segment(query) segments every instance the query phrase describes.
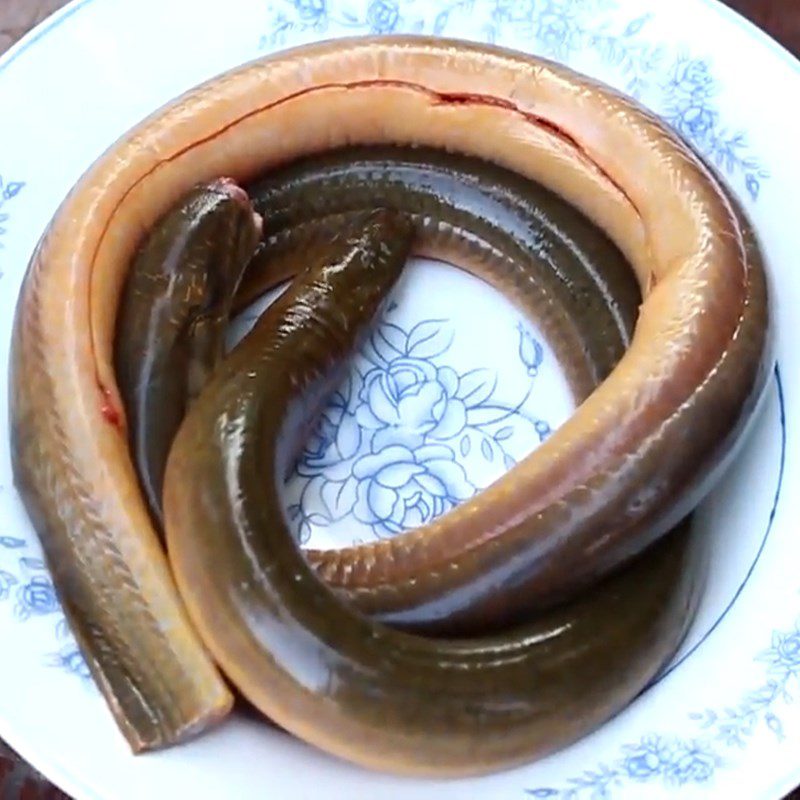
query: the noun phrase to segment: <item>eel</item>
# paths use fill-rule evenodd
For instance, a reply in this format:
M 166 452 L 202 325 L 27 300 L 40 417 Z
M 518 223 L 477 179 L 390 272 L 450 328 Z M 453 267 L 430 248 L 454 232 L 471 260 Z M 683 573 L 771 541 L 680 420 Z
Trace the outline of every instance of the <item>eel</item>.
M 412 218 L 416 228 L 415 255 L 466 266 L 519 305 L 539 326 L 562 364 L 576 404 L 581 403 L 612 370 L 630 343 L 642 295 L 626 259 L 604 233 L 563 200 L 539 184 L 486 161 L 422 147 L 350 147 L 306 158 L 276 170 L 247 188 L 257 211 L 268 220 L 264 230 L 265 240 L 248 268 L 236 304 L 237 308 L 290 273 L 294 262 L 295 226 L 306 224 L 308 239 L 324 239 L 324 232 L 313 229 L 322 217 L 350 213 L 380 206 L 401 211 Z
M 381 209 L 341 229 L 321 258 L 312 260 L 217 369 L 189 411 L 170 452 L 164 487 L 164 508 L 168 550 L 179 590 L 224 671 L 246 699 L 276 724 L 311 744 L 367 768 L 414 775 L 457 776 L 480 774 L 533 760 L 582 737 L 628 704 L 648 683 L 678 647 L 695 613 L 707 566 L 704 536 L 685 525 L 644 554 L 639 561 L 570 603 L 502 634 L 459 640 L 414 636 L 369 620 L 319 582 L 293 540 L 282 513 L 278 484 L 305 440 L 307 423 L 321 408 L 404 265 L 411 243 L 411 226 L 402 215 Z
M 123 291 L 115 338 L 115 367 L 128 424 L 130 444 L 144 493 L 159 530 L 162 526 L 161 495 L 164 468 L 171 443 L 192 399 L 198 394 L 223 354 L 225 328 L 229 321 L 232 302 L 242 276 L 255 251 L 261 235 L 260 217 L 255 218 L 247 195 L 231 182 L 219 182 L 197 187 L 157 224 L 137 253 Z
M 358 572 L 356 583 L 373 597 L 411 591 L 419 566 L 441 573 L 457 557 L 461 576 L 479 569 L 490 584 L 528 577 L 533 601 L 544 602 L 620 565 L 655 542 L 715 485 L 742 440 L 765 388 L 772 355 L 766 281 L 759 251 L 750 258 L 737 214 L 715 176 L 667 126 L 611 88 L 546 60 L 492 46 L 445 39 L 403 36 L 344 39 L 308 45 L 248 63 L 190 91 L 138 124 L 87 170 L 58 209 L 29 264 L 15 314 L 9 391 L 14 474 L 65 606 L 101 609 L 81 645 L 118 723 L 135 749 L 170 743 L 216 722 L 229 706 L 229 694 L 208 653 L 224 658 L 194 596 L 176 592 L 129 453 L 126 417 L 115 376 L 114 339 L 120 298 L 133 256 L 148 230 L 195 185 L 225 175 L 243 185 L 298 157 L 352 144 L 426 145 L 487 159 L 549 187 L 603 229 L 632 265 L 644 297 L 631 345 L 610 374 L 543 445 L 481 494 L 424 528 L 355 552 L 337 551 L 321 573 L 333 583 L 341 570 Z M 463 599 L 456 584 L 451 592 L 417 599 L 457 610 Z

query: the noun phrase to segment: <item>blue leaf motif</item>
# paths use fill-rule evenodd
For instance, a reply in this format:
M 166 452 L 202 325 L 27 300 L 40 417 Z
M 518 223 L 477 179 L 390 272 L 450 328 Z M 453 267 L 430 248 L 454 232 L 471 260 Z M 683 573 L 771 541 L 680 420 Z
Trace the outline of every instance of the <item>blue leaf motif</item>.
M 504 454 L 504 465 L 507 471 L 518 465 L 516 461 L 512 456 L 508 454 Z
M 445 9 L 438 14 L 434 22 L 433 33 L 437 35 L 441 34 L 445 29 L 449 20 L 449 16 L 450 12 L 449 9 Z
M 444 320 L 427 320 L 414 326 L 408 335 L 407 354 L 416 358 L 425 359 L 435 358 L 447 351 L 452 343 L 452 337 L 443 326 Z
M 645 14 L 627 25 L 623 33 L 624 36 L 631 37 L 636 35 L 641 32 L 642 28 L 652 19 L 653 14 Z
M 64 670 L 89 683 L 91 679 L 91 673 L 88 666 L 76 644 L 69 644 L 57 652 L 50 655 L 46 662 L 50 665 Z
M 510 438 L 513 434 L 513 430 L 514 430 L 512 426 L 505 426 L 496 432 L 494 437 L 496 441 L 503 441 Z
M 8 598 L 10 592 L 10 588 L 18 583 L 18 579 L 11 573 L 4 571 L 0 571 L 0 601 Z
M 457 397 L 463 401 L 468 409 L 472 409 L 481 405 L 491 398 L 497 386 L 497 378 L 495 373 L 488 369 L 478 368 L 461 375 Z
M 555 797 L 559 794 L 558 790 L 553 789 L 549 788 L 538 788 L 540 789 L 526 790 L 525 794 L 538 798 L 544 798 Z
M 467 457 L 471 450 L 471 441 L 469 435 L 465 434 L 460 441 L 459 447 L 462 457 Z
M 350 477 L 341 483 L 328 482 L 323 485 L 321 492 L 324 505 L 330 519 L 335 520 L 341 519 L 351 512 L 356 501 L 357 482 L 354 478 Z
M 10 549 L 17 549 L 22 548 L 26 546 L 25 540 L 13 537 L 7 536 L 2 536 L 0 539 L 0 546 Z
M 9 200 L 15 197 L 21 190 L 25 185 L 23 182 L 11 182 L 5 186 L 3 192 L 3 196 L 5 200 Z
M 765 717 L 765 722 L 777 737 L 780 741 L 784 739 L 784 733 L 782 724 L 779 718 L 774 713 L 768 713 Z
M 46 570 L 46 565 L 42 559 L 31 557 L 22 557 L 20 560 L 20 565 L 25 568 L 31 570 Z
M 493 449 L 491 445 L 487 439 L 482 440 L 481 448 L 482 454 L 485 460 L 490 462 L 494 460 L 494 454 Z
M 373 337 L 373 345 L 387 362 L 398 356 L 406 354 L 407 348 L 407 337 L 404 331 L 398 326 L 392 323 L 384 322 L 379 327 L 376 333 Z
M 62 618 L 56 625 L 56 634 L 57 638 L 62 639 L 68 638 L 71 634 L 71 632 L 66 618 Z

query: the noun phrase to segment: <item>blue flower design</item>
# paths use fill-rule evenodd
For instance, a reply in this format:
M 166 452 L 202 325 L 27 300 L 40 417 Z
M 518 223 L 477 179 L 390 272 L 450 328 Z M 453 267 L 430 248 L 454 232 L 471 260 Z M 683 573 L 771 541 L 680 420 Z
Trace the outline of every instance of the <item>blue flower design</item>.
M 713 132 L 718 120 L 718 114 L 708 108 L 698 105 L 694 105 L 689 107 L 678 116 L 676 120 L 676 126 L 681 133 L 697 141 L 702 141 Z
M 542 346 L 524 326 L 520 323 L 518 326 L 519 340 L 519 356 L 520 360 L 525 366 L 529 376 L 534 377 L 538 374 L 538 370 L 542 363 L 544 354 Z
M 467 423 L 465 402 L 456 396 L 460 382 L 457 373 L 450 367 L 436 367 L 430 361 L 418 358 L 399 356 L 384 367 L 377 367 L 366 374 L 360 396 L 363 403 L 357 410 L 356 417 L 358 424 L 367 431 L 374 431 L 373 448 L 379 450 L 392 443 L 403 444 L 411 448 L 420 446 L 426 439 L 446 440 L 461 434 Z
M 422 446 L 413 451 L 404 446 L 394 445 L 385 448 L 377 453 L 364 456 L 355 463 L 352 473 L 358 482 L 354 516 L 360 521 L 371 526 L 377 535 L 393 535 L 428 522 L 452 508 L 459 502 L 472 496 L 477 491 L 467 478 L 464 468 L 456 462 L 452 449 L 441 445 Z
M 527 794 L 536 797 L 551 797 L 563 800 L 575 800 L 601 797 L 610 798 L 612 787 L 621 785 L 625 780 L 640 784 L 660 781 L 663 785 L 671 787 L 693 784 L 704 784 L 710 781 L 722 761 L 709 744 L 698 740 L 668 739 L 653 735 L 646 735 L 637 743 L 623 746 L 621 759 L 612 764 L 602 764 L 570 779 L 568 788 L 543 787 L 527 790 Z
M 397 304 L 390 303 L 386 314 L 364 346 L 346 383 L 333 395 L 286 485 L 291 498 L 286 514 L 298 541 L 306 544 L 315 528 L 325 528 L 348 520 L 371 531 L 374 537 L 387 537 L 428 522 L 477 492 L 478 483 L 469 474 L 492 464 L 509 470 L 517 462 L 508 447 L 523 433 L 530 442 L 541 442 L 552 432 L 546 420 L 527 417 L 522 409 L 529 397 L 545 353 L 540 342 L 520 323 L 518 355 L 529 388 L 516 405 L 496 400 L 497 378 L 491 370 L 476 369 L 461 373 L 446 361 L 454 337 L 446 320 L 426 318 L 408 329 L 389 320 Z
M 567 43 L 571 32 L 571 28 L 568 19 L 562 15 L 557 13 L 544 13 L 539 17 L 537 35 L 538 40 L 546 51 L 556 54 L 559 54 Z
M 771 672 L 787 679 L 791 676 L 800 676 L 800 627 L 790 632 L 773 632 L 771 646 L 759 655 L 759 660 L 769 664 Z
M 300 19 L 307 21 L 316 21 L 326 15 L 326 0 L 294 0 L 294 5 L 298 13 Z
M 626 774 L 632 779 L 638 781 L 646 781 L 658 774 L 661 768 L 661 762 L 658 755 L 648 750 L 643 750 L 645 751 L 633 753 L 626 758 L 623 763 L 623 768 Z
M 306 478 L 313 478 L 321 476 L 330 481 L 341 481 L 350 474 L 353 461 L 361 448 L 363 433 L 356 421 L 356 417 L 350 410 L 350 401 L 340 389 L 333 394 L 305 446 L 303 454 L 297 465 L 298 474 Z M 348 393 L 353 389 L 351 380 Z
M 679 59 L 674 66 L 673 73 L 667 84 L 676 92 L 696 101 L 703 101 L 708 99 L 713 93 L 715 82 L 708 63 L 701 59 L 695 59 L 689 60 Z
M 720 759 L 710 751 L 697 744 L 692 745 L 675 759 L 669 770 L 669 777 L 680 786 L 689 783 L 703 783 L 708 782 L 720 763 Z
M 21 619 L 26 619 L 31 616 L 40 616 L 52 614 L 59 611 L 59 605 L 55 590 L 49 577 L 41 575 L 35 575 L 26 583 L 19 588 L 18 593 L 17 616 Z
M 4 553 L 14 553 L 14 571 L 0 570 L 0 601 L 9 600 L 12 588 L 16 587 L 16 603 L 14 609 L 15 616 L 19 621 L 52 616 L 56 617 L 54 630 L 57 640 L 68 640 L 64 649 L 54 656 L 45 657 L 45 663 L 66 669 L 76 674 L 88 674 L 88 669 L 78 667 L 82 659 L 61 610 L 55 589 L 47 571 L 46 563 L 37 555 L 29 555 L 24 552 L 29 546 L 25 540 L 16 537 L 2 536 L 0 540 L 0 562 Z
M 367 11 L 367 23 L 371 32 L 377 34 L 385 34 L 390 33 L 395 30 L 399 20 L 399 7 L 396 0 L 372 0 Z

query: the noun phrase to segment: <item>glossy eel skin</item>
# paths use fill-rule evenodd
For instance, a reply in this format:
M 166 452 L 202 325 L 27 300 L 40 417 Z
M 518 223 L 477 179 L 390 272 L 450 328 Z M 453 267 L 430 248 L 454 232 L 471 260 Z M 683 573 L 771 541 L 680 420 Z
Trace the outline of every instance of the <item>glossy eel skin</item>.
M 273 171 L 249 189 L 255 208 L 266 218 L 265 244 L 248 269 L 239 299 L 252 299 L 264 286 L 289 273 L 296 260 L 293 227 L 306 224 L 309 237 L 325 241 L 319 218 L 383 206 L 401 211 L 413 218 L 417 234 L 414 253 L 465 266 L 525 308 L 547 336 L 564 368 L 578 404 L 612 371 L 630 343 L 641 297 L 638 285 L 624 257 L 603 232 L 556 195 L 533 182 L 488 162 L 428 148 L 376 147 L 351 147 L 312 157 Z
M 478 774 L 530 760 L 570 743 L 627 705 L 675 651 L 693 617 L 705 574 L 704 537 L 685 526 L 585 597 L 504 635 L 466 640 L 434 640 L 406 634 L 369 621 L 319 582 L 293 541 L 283 517 L 277 479 L 291 464 L 306 435 L 305 424 L 321 408 L 358 340 L 401 271 L 411 244 L 411 226 L 400 217 L 383 210 L 372 213 L 354 234 L 345 229 L 329 245 L 328 254 L 303 272 L 216 370 L 207 387 L 191 407 L 171 450 L 163 490 L 167 543 L 178 586 L 220 665 L 243 694 L 271 719 L 308 742 L 366 767 L 402 773 L 447 776 Z
M 161 496 L 164 469 L 169 449 L 190 401 L 200 392 L 213 368 L 223 355 L 224 331 L 229 321 L 232 299 L 245 269 L 257 247 L 261 233 L 260 218 L 255 217 L 246 194 L 231 184 L 222 181 L 195 188 L 150 234 L 134 260 L 123 294 L 115 339 L 115 364 L 124 407 L 128 419 L 131 447 L 149 506 L 158 524 L 162 525 Z
M 266 221 L 266 243 L 248 268 L 236 305 L 240 308 L 295 270 L 299 253 L 323 252 L 345 215 L 377 205 L 398 209 L 415 221 L 414 252 L 461 265 L 495 285 L 543 329 L 570 377 L 576 402 L 581 402 L 614 368 L 630 343 L 640 299 L 639 288 L 625 259 L 601 231 L 556 196 L 528 180 L 483 161 L 424 148 L 347 148 L 277 169 L 250 189 L 257 209 Z M 409 629 L 461 634 L 482 632 L 524 615 L 527 592 L 508 583 L 477 592 L 452 613 L 414 614 L 415 592 L 402 616 L 396 612 L 407 587 L 374 598 L 369 592 L 355 591 L 349 599 L 373 616 Z M 330 554 L 306 551 L 313 565 Z M 438 580 L 422 571 L 415 581 Z M 347 572 L 339 591 L 347 598 Z M 391 601 L 388 611 L 380 604 Z
M 528 280 L 535 276 L 538 288 L 556 274 L 562 281 L 552 289 L 573 320 L 584 318 L 583 346 L 597 336 L 594 354 L 606 354 L 594 375 L 601 380 L 619 358 L 620 339 L 602 304 L 616 291 L 622 301 L 616 306 L 624 345 L 629 342 L 626 325 L 635 319 L 634 286 L 625 281 L 624 260 L 603 238 L 595 240 L 570 208 L 540 189 L 495 167 L 420 149 L 383 148 L 350 148 L 277 170 L 251 188 L 257 210 L 269 217 L 267 246 L 251 266 L 244 286 L 246 298 L 256 294 L 260 261 L 268 275 L 287 271 L 272 252 L 277 247 L 292 251 L 282 240 L 292 236 L 282 227 L 311 220 L 315 214 L 348 212 L 377 203 L 415 215 L 420 238 L 447 235 L 466 226 L 473 239 L 492 243 L 508 260 L 467 260 L 468 268 L 523 304 L 530 305 Z M 473 632 L 518 615 L 528 605 L 549 605 L 604 573 L 610 560 L 593 567 L 592 555 L 598 539 L 615 534 L 614 528 L 638 519 L 639 535 L 654 539 L 663 529 L 654 527 L 653 516 L 612 507 L 611 524 L 599 516 L 577 520 L 585 529 L 585 556 L 578 565 L 568 562 L 573 578 L 548 596 L 542 593 L 541 539 L 553 530 L 574 531 L 576 519 L 554 526 L 551 518 L 528 521 L 481 546 L 481 530 L 469 530 L 460 511 L 415 532 L 378 544 L 336 551 L 307 551 L 308 558 L 325 580 L 364 611 L 387 622 L 415 630 L 435 628 L 447 632 Z M 697 504 L 697 488 L 689 486 L 691 476 L 706 481 L 707 460 L 694 465 L 674 462 L 675 475 L 657 477 L 682 481 L 689 493 L 655 511 L 674 521 L 679 510 L 686 513 Z M 550 313 L 548 322 L 562 329 L 549 340 L 557 342 L 559 362 L 570 367 L 578 401 L 585 399 L 580 390 L 592 376 L 576 362 L 581 352 L 557 315 Z M 434 529 L 439 537 L 462 537 L 463 549 L 449 548 L 443 558 L 435 547 L 444 543 L 420 538 Z M 436 239 L 417 248 L 424 255 L 439 256 Z M 740 230 L 752 234 L 734 199 L 728 198 L 738 217 Z M 757 276 L 752 298 L 763 303 L 765 288 Z M 549 269 L 531 268 L 531 254 L 540 255 Z M 749 258 L 761 270 L 760 254 L 754 243 Z M 506 241 L 502 237 L 522 243 L 522 254 Z M 630 547 L 635 529 L 619 547 Z M 645 453 L 631 455 L 646 465 Z M 460 257 L 444 255 L 443 259 L 458 263 Z M 763 319 L 750 322 L 755 332 Z M 710 399 L 708 412 L 718 406 Z
M 89 663 L 132 747 L 141 748 L 177 740 L 216 721 L 228 708 L 230 696 L 184 614 L 159 549 L 128 449 L 127 429 L 114 373 L 114 335 L 120 296 L 132 258 L 146 231 L 194 186 L 224 174 L 243 184 L 292 159 L 349 144 L 420 144 L 484 158 L 545 184 L 603 228 L 632 264 L 645 296 L 631 345 L 611 374 L 544 445 L 489 489 L 432 525 L 333 564 L 352 564 L 372 593 L 394 592 L 405 569 L 409 584 L 418 565 L 441 566 L 460 554 L 464 574 L 469 554 L 483 560 L 488 580 L 514 579 L 491 564 L 499 540 L 506 565 L 515 541 L 523 544 L 525 573 L 535 576 L 535 595 L 545 600 L 645 547 L 715 482 L 761 395 L 768 372 L 768 309 L 761 263 L 745 255 L 742 229 L 716 179 L 669 129 L 612 90 L 550 62 L 492 47 L 442 39 L 378 37 L 315 44 L 253 62 L 193 90 L 143 122 L 92 165 L 64 201 L 35 253 L 21 293 L 15 324 L 10 385 L 15 477 L 54 568 L 56 587 L 68 607 L 77 595 L 104 608 Z M 98 567 L 82 553 L 88 540 L 112 580 L 110 595 L 92 593 Z M 194 597 L 187 596 L 188 610 L 207 647 L 215 648 Z M 105 667 L 119 664 L 124 653 L 125 673 L 112 685 Z M 597 516 L 609 527 L 597 536 Z M 392 590 L 381 580 L 391 572 Z

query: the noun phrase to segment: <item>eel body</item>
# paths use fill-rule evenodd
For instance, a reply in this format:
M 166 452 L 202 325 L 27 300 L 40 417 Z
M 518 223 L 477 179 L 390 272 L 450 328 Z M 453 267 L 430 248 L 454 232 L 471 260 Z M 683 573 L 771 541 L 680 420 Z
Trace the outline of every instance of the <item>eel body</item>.
M 279 481 L 304 440 L 306 423 L 320 408 L 401 269 L 411 245 L 411 226 L 386 211 L 377 211 L 353 234 L 344 227 L 324 258 L 309 265 L 216 370 L 207 388 L 192 406 L 170 452 L 164 494 L 167 543 L 178 586 L 202 635 L 228 676 L 249 701 L 280 726 L 320 748 L 369 768 L 419 775 L 460 776 L 488 772 L 532 760 L 574 741 L 620 710 L 641 691 L 678 647 L 691 621 L 704 583 L 706 562 L 703 537 L 686 524 L 620 572 L 576 600 L 499 635 L 457 640 L 414 636 L 369 620 L 319 582 L 293 540 L 281 512 Z
M 308 682 L 281 705 L 283 682 L 257 687 L 250 669 L 263 659 L 291 660 L 297 641 L 314 653 L 333 646 L 316 612 L 334 615 L 335 602 L 321 587 L 308 595 L 308 617 L 288 611 L 274 632 L 272 656 L 251 646 L 247 603 L 225 608 L 237 616 L 223 619 L 183 580 L 195 561 L 180 543 L 172 561 L 182 592 L 176 592 L 129 452 L 127 420 L 115 373 L 115 339 L 120 301 L 132 261 L 147 232 L 196 185 L 225 175 L 244 186 L 286 162 L 347 145 L 415 145 L 453 151 L 490 161 L 555 192 L 603 230 L 634 268 L 643 299 L 630 345 L 606 378 L 585 397 L 571 418 L 538 449 L 486 490 L 430 524 L 392 540 L 315 557 L 321 576 L 402 622 L 410 598 L 412 618 L 458 612 L 483 584 L 524 587 L 532 605 L 546 605 L 631 560 L 662 537 L 712 488 L 736 450 L 766 384 L 770 364 L 769 307 L 761 253 L 724 189 L 688 146 L 656 118 L 608 87 L 545 60 L 488 46 L 422 37 L 379 37 L 318 43 L 252 62 L 193 90 L 149 117 L 98 159 L 66 197 L 36 249 L 18 301 L 11 358 L 10 399 L 14 477 L 42 542 L 55 583 L 92 671 L 134 749 L 175 742 L 219 719 L 229 709 L 230 695 L 206 650 L 277 719 L 309 720 L 312 703 L 321 712 L 318 730 L 297 722 L 296 733 L 348 757 L 370 761 L 360 721 L 349 745 L 330 741 L 342 707 L 367 708 L 336 670 L 307 671 Z M 475 768 L 518 761 L 523 747 L 541 753 L 518 695 L 499 695 L 496 708 L 519 714 L 519 728 L 501 713 L 496 719 L 513 731 L 475 759 Z M 166 484 L 174 509 L 166 514 L 167 540 L 184 543 L 186 520 L 204 521 L 182 510 L 195 489 L 177 477 L 187 459 L 185 445 L 170 462 Z M 373 764 L 402 768 L 432 768 L 416 735 L 393 737 L 387 730 L 386 748 L 375 742 Z M 355 652 L 338 663 L 379 680 L 400 667 Z M 381 629 L 342 613 L 359 649 L 369 637 L 383 642 Z M 609 705 L 586 703 L 586 718 L 604 719 L 631 691 L 608 690 Z M 217 575 L 247 558 L 246 540 L 219 535 L 232 545 Z M 541 672 L 542 701 L 558 697 L 559 674 Z M 285 554 L 279 583 L 291 572 L 307 588 L 300 565 Z M 644 667 L 631 649 L 616 669 L 640 663 L 642 679 L 651 672 L 653 648 Z M 216 545 L 205 536 L 196 554 L 200 566 Z M 442 771 L 468 768 L 442 750 Z M 421 640 L 411 638 L 399 648 L 416 660 Z M 456 726 L 443 711 L 439 732 Z M 662 573 L 670 588 L 686 577 Z M 416 584 L 425 569 L 439 577 Z M 470 672 L 455 658 L 454 675 Z M 336 647 L 350 653 L 344 635 Z M 193 409 L 183 424 L 192 432 Z M 473 708 L 462 695 L 458 709 Z M 201 410 L 205 391 L 191 407 Z M 238 456 L 253 452 L 245 441 Z

